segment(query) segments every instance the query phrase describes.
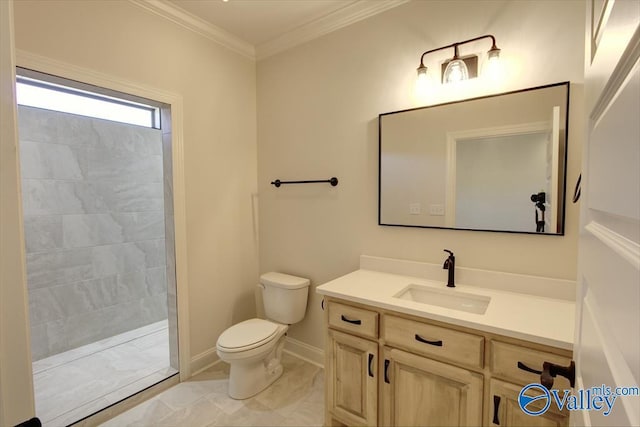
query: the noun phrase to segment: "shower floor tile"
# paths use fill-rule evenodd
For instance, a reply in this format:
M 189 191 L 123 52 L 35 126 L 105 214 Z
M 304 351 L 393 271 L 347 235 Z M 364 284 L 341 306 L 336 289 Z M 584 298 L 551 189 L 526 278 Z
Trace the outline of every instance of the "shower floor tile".
M 169 344 L 167 321 L 159 322 L 47 358 L 33 363 L 36 407 L 36 414 L 46 427 L 65 426 L 97 411 L 176 373 L 175 369 L 169 367 Z
M 284 371 L 281 377 L 268 388 L 254 397 L 240 401 L 231 399 L 227 394 L 229 372 L 227 364 L 221 362 L 184 382 L 180 383 L 106 422 L 103 427 L 144 426 L 177 426 L 200 427 L 227 426 L 322 426 L 324 421 L 324 388 L 323 369 L 312 364 L 285 353 L 282 360 Z

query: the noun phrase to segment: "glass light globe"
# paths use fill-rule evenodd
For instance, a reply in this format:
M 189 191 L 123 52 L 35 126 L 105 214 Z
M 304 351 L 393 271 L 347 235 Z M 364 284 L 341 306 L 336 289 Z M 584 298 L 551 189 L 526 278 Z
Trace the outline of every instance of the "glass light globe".
M 444 75 L 444 83 L 452 83 L 457 82 L 468 79 L 468 70 L 466 65 L 463 60 L 459 59 L 454 59 L 449 62 L 445 70 Z
M 496 49 L 488 52 L 488 57 L 485 73 L 487 78 L 493 81 L 500 81 L 503 77 L 503 73 L 504 73 L 502 65 L 499 54 L 500 50 Z
M 424 97 L 430 90 L 432 84 L 431 77 L 428 72 L 428 68 L 421 63 L 417 70 L 417 77 L 415 82 L 414 89 L 415 94 L 420 98 Z

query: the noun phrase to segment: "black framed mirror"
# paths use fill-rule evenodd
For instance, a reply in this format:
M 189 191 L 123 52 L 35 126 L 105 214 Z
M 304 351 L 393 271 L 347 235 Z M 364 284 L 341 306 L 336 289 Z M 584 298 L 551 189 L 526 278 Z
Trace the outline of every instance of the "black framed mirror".
M 558 235 L 564 235 L 569 96 L 569 81 L 543 86 L 425 107 L 379 114 L 379 225 Z

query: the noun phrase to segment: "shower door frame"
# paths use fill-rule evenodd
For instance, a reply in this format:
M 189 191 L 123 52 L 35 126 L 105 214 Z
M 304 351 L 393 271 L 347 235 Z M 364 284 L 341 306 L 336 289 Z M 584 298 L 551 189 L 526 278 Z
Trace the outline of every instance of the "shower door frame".
M 170 129 L 161 129 L 164 138 L 166 133 L 170 133 L 171 143 L 174 227 L 175 251 L 176 301 L 178 340 L 179 375 L 181 383 L 191 376 L 189 341 L 188 296 L 187 265 L 185 189 L 184 168 L 183 113 L 183 104 L 181 95 L 169 92 L 73 65 L 26 52 L 16 49 L 16 66 L 63 78 L 80 82 L 118 92 L 152 100 L 169 106 L 170 116 Z

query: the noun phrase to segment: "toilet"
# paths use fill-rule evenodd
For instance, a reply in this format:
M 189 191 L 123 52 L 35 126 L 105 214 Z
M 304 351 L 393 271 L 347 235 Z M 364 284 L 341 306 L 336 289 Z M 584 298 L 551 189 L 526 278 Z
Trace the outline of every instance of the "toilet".
M 230 371 L 228 393 L 232 399 L 246 399 L 265 389 L 281 376 L 283 369 L 281 362 L 281 356 L 288 325 L 300 322 L 305 314 L 310 280 L 277 272 L 270 272 L 261 275 L 259 285 L 262 289 L 265 317 L 269 320 L 254 318 L 241 322 L 226 329 L 217 340 L 216 349 L 220 359 L 230 364 Z

